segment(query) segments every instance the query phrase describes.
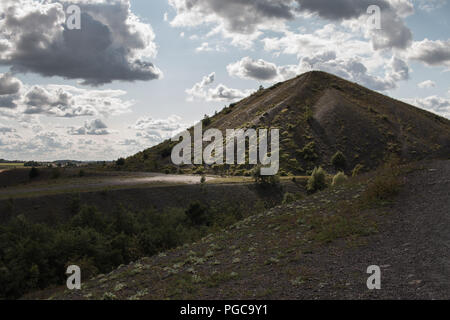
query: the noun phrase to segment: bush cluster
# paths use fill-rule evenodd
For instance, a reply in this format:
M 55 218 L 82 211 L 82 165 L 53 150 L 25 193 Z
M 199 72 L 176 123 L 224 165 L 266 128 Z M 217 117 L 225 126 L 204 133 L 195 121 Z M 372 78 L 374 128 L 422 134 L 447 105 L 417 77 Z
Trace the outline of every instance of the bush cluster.
M 151 256 L 160 252 L 197 240 L 209 233 L 234 223 L 243 217 L 243 208 L 236 206 L 205 205 L 197 202 L 190 205 L 187 209 L 171 208 L 163 211 L 149 210 L 133 212 L 120 207 L 107 216 L 94 207 L 80 207 L 78 198 L 74 198 L 71 207 L 75 214 L 71 219 L 63 224 L 51 226 L 29 222 L 24 216 L 13 217 L 7 224 L 0 226 L 0 299 L 14 299 L 34 290 L 44 289 L 53 285 L 63 285 L 66 280 L 65 272 L 68 265 L 79 265 L 82 269 L 82 276 L 86 278 L 91 277 L 98 273 L 107 273 L 121 264 L 126 264 L 143 256 Z
M 326 180 L 326 174 L 322 167 L 316 167 L 313 171 L 307 183 L 307 189 L 308 193 L 313 193 L 324 189 L 327 187 Z

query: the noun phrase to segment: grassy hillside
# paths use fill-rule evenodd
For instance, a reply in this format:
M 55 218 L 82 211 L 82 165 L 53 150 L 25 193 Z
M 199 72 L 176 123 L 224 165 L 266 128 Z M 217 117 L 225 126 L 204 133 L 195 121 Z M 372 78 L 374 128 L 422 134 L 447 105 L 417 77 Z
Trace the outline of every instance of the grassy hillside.
M 122 266 L 108 274 L 100 275 L 83 284 L 82 291 L 55 290 L 51 292 L 42 292 L 28 297 L 59 299 L 321 299 L 404 298 L 449 299 L 448 277 L 449 273 L 445 242 L 449 240 L 448 228 L 450 221 L 447 214 L 449 205 L 448 190 L 450 168 L 449 161 L 435 161 L 411 165 L 386 167 L 375 172 L 352 179 L 342 186 L 331 188 L 303 199 L 279 206 L 262 213 L 256 213 L 219 232 L 210 234 L 193 244 L 181 246 L 152 257 L 140 259 L 134 263 Z M 382 267 L 382 290 L 369 291 L 366 286 L 367 267 L 374 264 Z
M 394 153 L 407 160 L 450 156 L 450 121 L 444 118 L 401 102 L 324 72 L 309 72 L 287 81 L 259 91 L 237 103 L 233 104 L 211 117 L 203 120 L 205 130 L 209 128 L 218 128 L 225 133 L 225 129 L 252 128 L 280 128 L 280 174 L 307 174 L 316 166 L 321 165 L 329 171 L 333 169 L 330 160 L 338 150 L 345 155 L 347 172 L 359 164 L 368 170 L 377 167 L 389 155 Z M 171 150 L 175 143 L 165 141 L 159 145 L 141 152 L 127 159 L 121 168 L 128 170 L 140 170 L 178 173 L 189 172 L 200 173 L 204 171 L 240 175 L 248 175 L 251 167 L 247 165 L 225 167 L 221 166 L 205 167 L 185 166 L 181 168 L 172 165 L 170 158 Z

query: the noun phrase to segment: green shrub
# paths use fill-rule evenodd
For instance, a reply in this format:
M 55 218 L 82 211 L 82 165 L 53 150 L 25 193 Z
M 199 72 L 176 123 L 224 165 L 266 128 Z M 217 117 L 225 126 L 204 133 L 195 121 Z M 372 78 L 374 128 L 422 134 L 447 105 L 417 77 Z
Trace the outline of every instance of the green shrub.
M 338 186 L 344 184 L 348 179 L 348 177 L 342 172 L 338 172 L 333 178 L 332 182 L 332 186 Z
M 72 219 L 61 219 L 60 223 L 52 225 L 37 224 L 29 221 L 22 215 L 10 218 L 7 223 L 0 225 L 0 299 L 18 299 L 26 293 L 60 285 L 65 282 L 66 276 L 63 271 L 69 265 L 75 264 L 81 267 L 83 280 L 98 273 L 107 274 L 121 264 L 127 264 L 144 256 L 149 256 L 192 242 L 235 223 L 246 215 L 263 212 L 265 203 L 258 203 L 250 207 L 237 204 L 208 203 L 208 207 L 199 203 L 192 203 L 187 210 L 180 208 L 167 208 L 162 211 L 151 209 L 139 211 L 130 211 L 124 208 L 117 209 L 108 214 L 102 213 L 93 207 L 86 207 L 79 210 L 79 197 L 75 197 L 71 208 L 75 214 Z
M 376 177 L 372 183 L 370 183 L 368 187 L 363 194 L 362 198 L 366 203 L 370 203 L 378 201 L 384 201 L 388 200 L 398 194 L 399 191 L 402 184 L 399 177 L 396 174 L 394 170 L 389 170 L 388 172 L 383 174 Z
M 275 175 L 271 175 L 267 176 L 265 175 L 261 175 L 261 166 L 259 165 L 254 167 L 252 171 L 252 175 L 256 183 L 263 186 L 273 186 L 271 187 L 279 186 L 280 182 L 280 180 L 279 176 Z
M 317 191 L 325 189 L 327 187 L 326 182 L 326 174 L 322 167 L 317 168 L 317 166 L 313 171 L 307 183 L 307 190 L 309 193 L 313 193 Z
M 352 172 L 352 177 L 358 176 L 361 172 L 363 170 L 364 166 L 360 164 L 357 164 L 354 168 Z
M 198 167 L 193 170 L 194 175 L 195 174 L 202 174 L 200 175 L 204 174 L 205 170 L 205 168 L 201 166 Z
M 281 203 L 286 204 L 288 204 L 297 200 L 296 196 L 294 194 L 287 192 L 286 192 L 283 197 L 283 202 Z
M 189 218 L 193 225 L 205 225 L 209 223 L 208 219 L 207 208 L 199 202 L 197 201 L 192 203 L 191 203 L 185 213 L 188 218 Z
M 337 171 L 342 171 L 346 169 L 346 165 L 347 165 L 345 156 L 344 155 L 342 152 L 338 151 L 333 156 L 331 160 L 331 162 L 334 167 Z
M 307 122 L 311 122 L 313 118 L 313 114 L 312 110 L 308 107 L 305 108 L 304 117 Z
M 315 142 L 313 141 L 311 142 L 309 142 L 304 148 L 296 150 L 297 155 L 303 158 L 304 160 L 309 161 L 314 161 L 318 159 L 318 156 L 316 152 L 315 153 L 316 147 Z

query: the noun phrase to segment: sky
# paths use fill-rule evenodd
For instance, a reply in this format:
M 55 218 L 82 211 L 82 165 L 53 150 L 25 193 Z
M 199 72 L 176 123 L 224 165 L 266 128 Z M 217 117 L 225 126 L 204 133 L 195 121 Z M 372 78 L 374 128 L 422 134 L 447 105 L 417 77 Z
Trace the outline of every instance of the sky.
M 326 71 L 450 119 L 450 0 L 115 0 L 2 0 L 0 4 L 0 159 L 49 161 L 60 159 L 85 160 L 111 160 L 131 155 L 157 144 L 192 125 L 206 114 L 210 115 L 228 105 L 249 95 L 261 86 L 267 87 L 313 69 Z M 367 11 L 373 4 L 379 8 L 379 21 L 376 11 Z M 80 14 L 68 9 L 75 4 Z M 79 16 L 79 28 L 73 27 Z

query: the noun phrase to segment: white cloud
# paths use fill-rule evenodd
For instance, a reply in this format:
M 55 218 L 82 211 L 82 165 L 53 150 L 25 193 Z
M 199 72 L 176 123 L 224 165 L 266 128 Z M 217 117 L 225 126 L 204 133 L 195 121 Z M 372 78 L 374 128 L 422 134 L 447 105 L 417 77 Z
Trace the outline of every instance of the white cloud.
M 29 87 L 25 85 L 21 87 L 19 92 L 13 95 L 6 95 L 6 97 L 13 97 L 14 106 L 4 105 L 0 104 L 0 112 L 3 116 L 17 119 L 29 115 L 44 115 L 54 117 L 61 117 L 70 118 L 84 116 L 97 116 L 101 115 L 105 117 L 128 113 L 135 102 L 121 98 L 127 93 L 121 90 L 102 90 L 84 89 L 66 85 L 53 85 L 37 85 Z M 2 108 L 13 108 L 8 112 L 2 111 Z M 0 95 L 0 103 L 5 96 Z
M 93 119 L 95 120 L 86 121 L 83 127 L 75 128 L 73 127 L 69 128 L 68 134 L 71 135 L 108 135 L 112 133 L 113 132 L 108 129 L 108 127 L 102 120 L 98 119 Z
M 294 20 L 301 16 L 314 15 L 332 22 L 339 23 L 343 21 L 360 20 L 365 25 L 368 18 L 367 9 L 370 5 L 378 5 L 382 12 L 381 16 L 383 28 L 371 34 L 375 49 L 394 48 L 399 48 L 403 49 L 410 45 L 412 34 L 403 22 L 403 18 L 413 12 L 413 7 L 410 1 L 406 0 L 336 0 L 332 1 L 324 0 L 262 0 L 254 1 L 232 0 L 225 1 L 221 0 L 169 0 L 169 4 L 175 9 L 176 15 L 171 22 L 172 26 L 179 27 L 190 27 L 204 25 L 210 26 L 211 30 L 208 35 L 220 34 L 227 39 L 231 39 L 231 44 L 248 49 L 266 30 L 273 30 L 282 31 L 286 29 L 286 22 Z
M 227 66 L 227 70 L 230 76 L 238 77 L 244 79 L 249 79 L 265 81 L 269 81 L 275 79 L 279 74 L 278 67 L 273 63 L 268 62 L 262 59 L 255 60 L 249 57 L 245 57 L 240 60 Z
M 429 12 L 436 10 L 443 7 L 446 3 L 446 0 L 415 0 L 419 2 L 419 8 L 422 10 Z
M 409 59 L 416 60 L 420 61 L 430 66 L 450 66 L 450 40 L 445 41 L 439 40 L 431 40 L 425 39 L 421 41 L 414 42 L 412 46 L 408 52 Z
M 136 136 L 138 140 L 134 139 L 138 143 L 147 147 L 154 145 L 172 137 L 178 133 L 190 127 L 190 125 L 182 121 L 182 118 L 176 115 L 172 115 L 165 119 L 154 119 L 150 117 L 143 117 L 138 119 L 134 125 L 129 128 L 133 129 L 137 131 Z M 132 141 L 127 141 L 131 143 Z
M 314 70 L 319 70 L 332 73 L 345 79 L 359 83 L 371 89 L 383 91 L 386 90 L 394 89 L 396 86 L 394 78 L 398 78 L 402 76 L 406 76 L 405 70 L 397 70 L 398 66 L 393 59 L 390 64 L 390 71 L 384 78 L 377 76 L 370 75 L 367 68 L 359 58 L 338 58 L 335 52 L 329 51 L 315 56 L 302 58 L 300 62 L 300 70 L 303 72 Z
M 433 81 L 431 80 L 427 80 L 425 81 L 424 81 L 418 84 L 417 86 L 422 89 L 430 88 L 434 88 L 436 85 L 437 84 Z
M 150 132 L 151 131 L 157 131 L 168 132 L 170 133 L 179 131 L 185 129 L 185 125 L 182 122 L 182 118 L 176 115 L 172 115 L 165 119 L 154 119 L 150 117 L 145 117 L 138 119 L 133 128 L 137 130 L 146 131 Z
M 11 133 L 16 132 L 16 129 L 10 127 L 0 126 L 0 134 L 4 135 L 8 133 Z
M 419 107 L 432 112 L 440 115 L 449 119 L 450 119 L 450 100 L 442 97 L 436 96 L 428 96 L 430 97 L 422 98 L 404 99 L 404 101 L 408 103 Z
M 214 72 L 209 75 L 204 77 L 201 81 L 197 83 L 191 88 L 186 90 L 186 92 L 188 95 L 188 101 L 192 101 L 196 99 L 207 101 L 234 101 L 242 99 L 251 94 L 253 92 L 250 90 L 245 90 L 233 89 L 221 84 L 214 88 L 206 88 L 215 81 L 215 74 Z

